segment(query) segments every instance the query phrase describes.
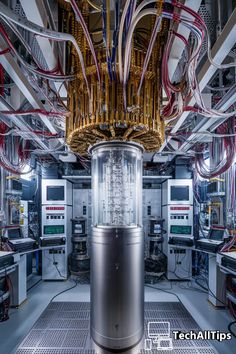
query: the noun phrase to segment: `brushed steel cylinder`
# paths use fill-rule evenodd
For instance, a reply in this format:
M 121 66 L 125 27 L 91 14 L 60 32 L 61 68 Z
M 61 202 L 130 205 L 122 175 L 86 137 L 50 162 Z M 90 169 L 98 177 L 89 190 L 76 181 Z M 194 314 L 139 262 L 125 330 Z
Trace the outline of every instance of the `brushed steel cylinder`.
M 91 334 L 94 341 L 100 346 L 114 351 L 128 349 L 136 345 L 142 338 L 144 330 L 144 242 L 142 228 L 140 227 L 115 228 L 105 227 L 93 227 L 91 243 Z

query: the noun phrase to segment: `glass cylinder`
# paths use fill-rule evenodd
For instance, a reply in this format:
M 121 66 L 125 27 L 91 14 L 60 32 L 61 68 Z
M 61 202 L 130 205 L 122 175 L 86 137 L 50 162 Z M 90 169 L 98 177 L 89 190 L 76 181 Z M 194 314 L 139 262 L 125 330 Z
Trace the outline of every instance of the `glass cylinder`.
M 110 142 L 99 143 L 91 148 L 92 158 L 92 179 L 93 201 L 93 227 L 101 226 L 116 227 L 133 227 L 142 226 L 142 161 L 143 149 L 139 144 L 114 141 Z

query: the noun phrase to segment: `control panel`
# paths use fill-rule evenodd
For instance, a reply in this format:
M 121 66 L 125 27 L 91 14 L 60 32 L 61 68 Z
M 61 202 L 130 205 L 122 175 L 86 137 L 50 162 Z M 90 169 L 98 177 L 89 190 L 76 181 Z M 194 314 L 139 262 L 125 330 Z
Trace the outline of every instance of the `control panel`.
M 162 217 L 164 220 L 164 228 L 167 232 L 164 236 L 163 250 L 168 259 L 167 266 L 167 275 L 168 279 L 190 279 L 192 272 L 192 247 L 194 246 L 193 227 L 193 199 L 192 180 L 178 179 L 180 180 L 168 180 L 163 183 L 162 194 Z
M 170 219 L 181 220 L 187 219 L 185 220 L 189 219 L 189 215 L 187 214 L 178 214 L 180 215 L 171 214 L 170 217 Z
M 72 206 L 54 204 L 56 205 L 42 205 L 42 235 L 40 239 L 40 244 L 43 251 L 42 256 L 43 262 L 42 277 L 44 280 L 57 279 L 63 280 L 63 279 L 67 278 L 67 260 L 68 256 L 71 251 L 71 223 L 70 221 L 72 217 Z
M 169 237 L 176 236 L 180 237 L 183 236 L 183 237 L 188 236 L 192 237 L 193 235 L 193 207 L 192 205 L 184 206 L 173 206 L 170 205 L 163 207 L 163 212 L 165 216 L 168 219 L 164 219 L 166 220 L 165 227 L 167 227 L 167 233 Z
M 48 214 L 46 218 L 49 219 L 55 219 L 53 220 L 58 219 L 64 219 L 65 218 L 64 214 L 58 214 L 60 215 L 56 214 Z
M 56 236 L 60 235 L 62 236 L 66 236 L 67 232 L 66 231 L 67 226 L 66 223 L 66 215 L 68 211 L 68 207 L 70 209 L 72 208 L 65 205 L 66 206 L 44 206 L 46 205 L 42 206 L 42 236 Z

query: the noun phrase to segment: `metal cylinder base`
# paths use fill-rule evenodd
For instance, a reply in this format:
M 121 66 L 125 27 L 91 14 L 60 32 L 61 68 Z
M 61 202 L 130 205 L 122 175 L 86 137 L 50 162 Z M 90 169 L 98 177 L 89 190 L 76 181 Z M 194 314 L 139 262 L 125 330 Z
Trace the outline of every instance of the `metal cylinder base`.
M 144 245 L 142 229 L 138 227 L 130 228 L 120 228 L 94 227 L 91 244 L 91 250 L 92 254 L 91 261 L 91 335 L 94 341 L 101 347 L 116 351 L 127 349 L 136 345 L 142 339 L 144 328 Z

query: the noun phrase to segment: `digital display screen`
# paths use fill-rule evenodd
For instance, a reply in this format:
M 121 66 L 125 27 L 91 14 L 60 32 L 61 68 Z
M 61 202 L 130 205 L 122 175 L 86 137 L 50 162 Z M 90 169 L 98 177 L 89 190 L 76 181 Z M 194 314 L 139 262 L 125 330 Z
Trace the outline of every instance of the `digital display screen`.
M 191 235 L 191 226 L 185 225 L 171 225 L 170 233 L 174 234 L 178 234 Z
M 161 228 L 160 224 L 154 224 L 154 234 L 160 234 L 161 232 Z
M 77 224 L 75 228 L 75 233 L 79 233 L 82 234 L 83 233 L 82 226 L 81 224 Z
M 64 201 L 65 196 L 64 195 L 64 186 L 47 186 L 47 197 L 46 195 L 47 201 Z
M 10 228 L 7 230 L 8 238 L 11 239 L 21 238 L 22 236 L 20 228 Z
M 44 227 L 44 233 L 45 235 L 62 234 L 64 233 L 64 225 L 47 225 L 45 226 Z
M 209 239 L 220 241 L 223 240 L 224 233 L 224 229 L 212 229 L 210 230 Z
M 171 186 L 171 201 L 188 201 L 189 199 L 189 186 Z

